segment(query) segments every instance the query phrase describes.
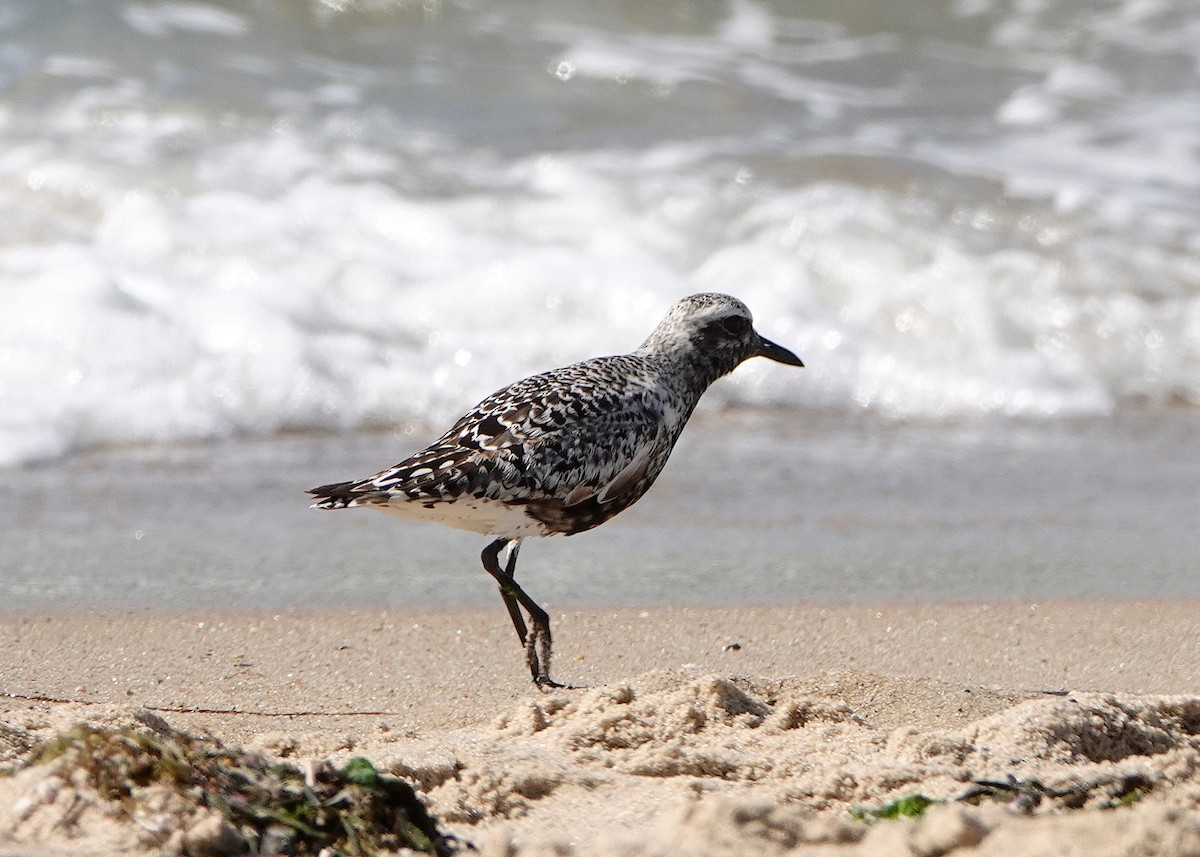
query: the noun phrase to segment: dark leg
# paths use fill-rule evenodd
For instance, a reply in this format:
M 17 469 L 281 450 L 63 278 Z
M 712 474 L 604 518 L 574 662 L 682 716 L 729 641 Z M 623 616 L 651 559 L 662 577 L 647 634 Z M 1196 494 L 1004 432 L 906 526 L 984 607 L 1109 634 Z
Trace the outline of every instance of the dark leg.
M 485 569 L 496 578 L 490 566 L 498 567 L 498 556 L 505 546 L 511 545 L 504 573 L 508 580 L 497 579 L 501 596 L 509 613 L 518 636 L 523 647 L 527 644 L 527 628 L 516 599 L 507 583 L 513 583 L 516 561 L 521 543 L 519 539 L 510 540 L 500 539 L 485 547 L 482 558 Z
M 548 614 L 521 589 L 514 579 L 516 559 L 519 548 L 519 539 L 509 555 L 505 569 L 500 568 L 498 560 L 499 552 L 513 540 L 501 538 L 491 543 L 483 551 L 481 557 L 485 570 L 498 582 L 501 595 L 520 639 L 526 650 L 526 656 L 533 680 L 540 687 L 563 687 L 549 678 L 552 643 Z M 528 630 L 520 610 L 522 606 L 528 614 L 530 626 Z

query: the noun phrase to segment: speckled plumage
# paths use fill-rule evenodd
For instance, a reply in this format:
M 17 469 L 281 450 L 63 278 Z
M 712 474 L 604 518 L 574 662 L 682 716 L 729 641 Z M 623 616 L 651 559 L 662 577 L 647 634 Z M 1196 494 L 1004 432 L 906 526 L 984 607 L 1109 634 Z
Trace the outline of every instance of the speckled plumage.
M 323 510 L 365 505 L 405 517 L 432 520 L 497 538 L 484 553 L 484 567 L 498 580 L 538 684 L 549 685 L 549 624 L 543 611 L 517 587 L 511 576 L 521 538 L 530 536 L 571 535 L 597 526 L 636 502 L 656 479 L 700 397 L 710 384 L 749 357 L 760 355 L 796 366 L 803 365 L 794 355 L 756 334 L 749 311 L 740 301 L 724 295 L 700 294 L 679 301 L 639 349 L 627 355 L 596 358 L 526 378 L 487 397 L 425 450 L 364 480 L 326 485 L 310 490 Z M 513 599 L 529 611 L 534 634 L 527 635 Z M 507 572 L 500 569 L 495 557 L 511 542 Z
M 662 467 L 683 424 L 669 425 L 665 417 L 671 407 L 642 359 L 632 356 L 598 358 L 528 378 L 489 396 L 428 448 L 367 480 L 315 489 L 327 498 L 321 508 L 374 504 L 399 515 L 443 521 L 462 528 L 504 538 L 578 533 L 604 521 L 639 498 Z

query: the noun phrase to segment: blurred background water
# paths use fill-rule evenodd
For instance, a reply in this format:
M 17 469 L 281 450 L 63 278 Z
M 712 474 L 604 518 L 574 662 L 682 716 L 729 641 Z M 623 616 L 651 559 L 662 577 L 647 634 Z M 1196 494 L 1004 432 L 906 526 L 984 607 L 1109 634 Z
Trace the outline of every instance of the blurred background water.
M 802 373 L 755 360 L 713 388 L 702 411 L 768 409 L 784 416 L 770 434 L 740 422 L 719 430 L 738 442 L 781 446 L 796 481 L 764 490 L 798 522 L 820 511 L 798 501 L 852 464 L 893 461 L 872 435 L 939 455 L 959 448 L 964 462 L 993 455 L 997 478 L 978 481 L 981 506 L 1020 448 L 1031 475 L 1045 471 L 1083 420 L 1089 442 L 1069 447 L 1082 465 L 1096 449 L 1132 457 L 1130 474 L 1191 474 L 1200 394 L 1200 5 L 1193 0 L 912 0 L 901 2 L 448 2 L 258 0 L 246 3 L 0 2 L 0 461 L 26 508 L 10 507 L 3 542 L 10 605 L 128 597 L 171 602 L 202 578 L 224 594 L 270 561 L 240 549 L 192 568 L 191 584 L 162 568 L 206 549 L 192 543 L 221 503 L 252 512 L 262 479 L 293 489 L 373 472 L 412 450 L 483 395 L 527 373 L 637 346 L 675 298 L 703 289 L 735 293 L 754 310 L 760 330 L 806 358 Z M 822 595 L 850 547 L 829 547 L 825 571 L 805 579 L 797 525 L 780 528 L 757 588 L 737 589 L 711 555 L 662 535 L 660 566 L 716 568 L 698 599 L 972 595 L 947 589 L 952 566 L 973 555 L 968 538 L 916 589 L 884 587 L 889 528 L 854 531 L 878 553 Z M 1200 549 L 1179 537 L 1200 519 L 1194 483 L 1178 478 L 1130 495 L 1083 465 L 1060 474 L 1078 498 L 1112 498 L 1042 558 L 1057 594 L 1130 594 L 1126 589 L 1073 588 L 1058 561 L 1115 529 L 1135 494 L 1144 526 L 1122 531 L 1146 569 L 1193 561 Z M 167 481 L 192 502 L 193 525 L 139 571 L 135 554 L 67 587 L 54 571 L 114 534 L 155 529 L 127 521 L 140 501 L 149 522 L 170 504 Z M 380 459 L 332 456 L 368 470 L 343 473 L 281 432 L 394 430 L 393 445 L 365 443 Z M 76 543 L 61 533 L 72 484 L 92 473 Z M 1000 574 L 1024 561 L 977 531 L 980 568 Z M 460 597 L 380 582 L 345 599 Z M 954 473 L 936 469 L 923 493 L 961 504 Z M 633 580 L 585 600 L 667 598 Z M 582 593 L 567 546 L 555 555 L 565 594 Z M 159 488 L 116 487 L 123 473 L 147 481 L 146 455 L 162 466 Z M 1145 594 L 1197 593 L 1182 564 L 1174 587 L 1143 583 Z M 292 458 L 224 444 L 259 438 Z M 933 537 L 907 560 L 913 567 L 948 543 Z M 1027 497 L 1005 495 L 1003 514 L 1037 500 L 1032 482 Z M 369 530 L 403 542 L 401 525 L 380 520 Z M 735 460 L 706 464 L 711 491 Z M 858 503 L 867 510 L 876 499 L 866 470 Z M 915 479 L 931 459 L 902 455 Z M 288 601 L 285 581 L 258 601 Z M 769 588 L 788 567 L 794 587 Z M 345 521 L 319 521 L 326 539 Z

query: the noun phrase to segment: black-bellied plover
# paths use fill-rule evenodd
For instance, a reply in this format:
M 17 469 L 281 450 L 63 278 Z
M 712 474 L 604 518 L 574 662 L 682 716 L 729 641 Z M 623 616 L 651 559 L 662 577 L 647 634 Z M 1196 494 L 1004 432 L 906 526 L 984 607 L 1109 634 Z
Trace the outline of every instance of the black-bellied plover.
M 521 643 L 534 681 L 540 687 L 561 687 L 550 678 L 551 636 L 549 616 L 513 579 L 518 552 L 524 537 L 577 534 L 595 527 L 637 502 L 661 472 L 683 428 L 706 388 L 750 357 L 761 356 L 796 367 L 804 365 L 794 353 L 760 336 L 753 328 L 751 315 L 744 303 L 723 294 L 697 294 L 677 302 L 638 350 L 626 355 L 595 358 L 521 380 L 484 399 L 433 444 L 400 463 L 363 480 L 323 485 L 308 492 L 319 498 L 313 507 L 324 509 L 367 506 L 408 518 L 428 520 L 495 537 L 482 553 L 483 567 L 496 581 Z M 502 568 L 499 554 L 508 549 Z

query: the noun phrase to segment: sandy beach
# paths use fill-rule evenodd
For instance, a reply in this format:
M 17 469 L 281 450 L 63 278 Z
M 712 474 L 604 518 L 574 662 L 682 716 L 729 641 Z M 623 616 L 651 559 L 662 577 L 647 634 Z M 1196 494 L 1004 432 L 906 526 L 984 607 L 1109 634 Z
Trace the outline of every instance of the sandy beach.
M 72 3 L 8 0 L 0 8 L 0 527 L 0 857 L 286 854 L 338 857 L 419 850 L 501 857 L 713 857 L 890 855 L 1200 855 L 1200 196 L 1198 3 L 1185 0 L 835 3 L 694 3 L 105 0 Z M 634 350 L 685 378 L 640 372 L 609 387 L 573 370 L 568 392 L 512 407 L 537 422 L 525 451 L 500 464 L 537 492 L 534 446 L 547 450 L 546 497 L 607 499 L 645 472 L 686 412 L 697 368 L 720 365 L 742 323 L 714 317 L 662 350 L 651 332 L 682 297 L 707 291 L 735 296 L 753 313 L 754 330 L 804 360 L 803 371 L 756 358 L 710 387 L 646 497 L 596 530 L 522 547 L 517 580 L 553 617 L 555 679 L 575 687 L 543 693 L 533 686 L 476 533 L 358 510 L 314 511 L 308 488 L 368 478 L 424 449 L 485 397 L 535 373 Z M 597 430 L 553 432 L 574 413 L 595 413 Z M 489 455 L 511 429 L 463 443 Z M 614 448 L 639 465 L 610 467 Z
M 1195 667 L 1200 660 L 1200 606 L 1193 602 L 1094 602 L 886 606 L 826 606 L 588 610 L 555 613 L 556 678 L 581 687 L 541 694 L 530 684 L 502 610 L 289 612 L 163 611 L 11 615 L 0 621 L 0 762 L 19 769 L 39 743 L 81 722 L 112 729 L 169 729 L 304 767 L 364 755 L 382 772 L 410 781 L 441 831 L 490 855 L 977 854 L 1200 854 L 1200 704 Z M 49 762 L 0 779 L 0 854 L 223 853 L 219 839 L 196 832 L 211 821 L 179 808 L 137 809 L 155 795 L 133 795 L 122 812 L 106 806 L 81 778 Z M 934 801 L 920 819 L 872 820 L 869 813 L 916 794 Z

